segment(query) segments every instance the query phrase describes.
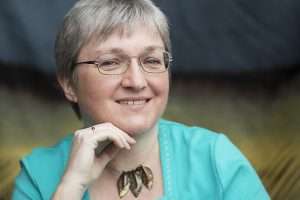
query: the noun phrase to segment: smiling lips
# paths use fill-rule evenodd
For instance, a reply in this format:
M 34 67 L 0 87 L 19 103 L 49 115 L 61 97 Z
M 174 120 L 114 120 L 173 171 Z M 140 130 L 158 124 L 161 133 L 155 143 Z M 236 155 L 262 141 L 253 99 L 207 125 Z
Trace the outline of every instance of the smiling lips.
M 126 99 L 116 100 L 118 101 L 116 102 L 122 105 L 142 105 L 148 102 L 149 100 L 150 102 L 150 98 L 130 98 Z

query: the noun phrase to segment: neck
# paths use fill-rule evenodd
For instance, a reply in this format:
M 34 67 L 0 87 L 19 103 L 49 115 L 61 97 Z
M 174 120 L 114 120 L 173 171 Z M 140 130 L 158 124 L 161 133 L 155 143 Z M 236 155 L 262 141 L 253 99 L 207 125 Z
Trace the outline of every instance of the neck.
M 157 137 L 158 131 L 157 126 L 156 126 L 149 131 L 138 135 L 134 137 L 136 141 L 136 144 L 132 145 L 130 150 L 121 150 L 116 156 L 108 165 L 108 167 L 112 169 L 120 172 L 122 171 L 126 171 L 134 169 L 140 164 L 147 165 L 151 167 L 151 163 L 153 162 L 153 158 L 156 158 L 156 154 L 157 156 L 159 151 L 158 139 L 158 135 Z

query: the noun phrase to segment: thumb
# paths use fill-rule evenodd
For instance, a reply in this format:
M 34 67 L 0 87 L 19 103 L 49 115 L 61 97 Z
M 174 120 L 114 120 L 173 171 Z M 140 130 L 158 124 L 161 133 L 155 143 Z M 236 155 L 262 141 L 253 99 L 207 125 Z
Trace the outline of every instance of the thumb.
M 110 143 L 110 144 L 106 146 L 103 150 L 100 155 L 97 156 L 97 160 L 101 160 L 101 162 L 103 166 L 103 169 L 107 164 L 107 163 L 111 161 L 117 154 L 121 149 L 112 143 Z
M 103 149 L 101 153 L 95 156 L 95 162 L 93 166 L 91 175 L 92 179 L 95 179 L 100 176 L 104 169 L 108 163 L 110 161 L 115 157 L 120 150 L 120 148 L 116 146 L 112 143 L 111 143 Z

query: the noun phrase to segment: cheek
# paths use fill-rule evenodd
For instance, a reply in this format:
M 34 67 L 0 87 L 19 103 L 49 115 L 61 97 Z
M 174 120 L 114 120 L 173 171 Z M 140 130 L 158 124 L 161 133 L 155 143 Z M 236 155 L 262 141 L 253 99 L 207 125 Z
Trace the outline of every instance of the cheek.
M 116 80 L 107 80 L 103 78 L 101 78 L 101 75 L 97 74 L 98 72 L 96 73 L 83 73 L 79 74 L 79 77 L 77 86 L 77 92 L 78 100 L 82 105 L 83 106 L 92 106 L 108 98 L 111 98 L 115 90 L 117 85 Z
M 169 92 L 169 75 L 166 73 L 161 79 L 159 82 L 158 88 L 164 96 L 168 96 Z
M 113 94 L 113 88 L 105 83 L 99 81 L 95 81 L 92 85 L 86 84 L 85 85 L 81 87 L 80 95 L 78 99 L 78 101 L 79 107 L 83 117 L 82 117 L 85 122 L 85 123 L 104 122 L 103 120 L 103 116 L 107 116 L 110 112 L 107 111 L 113 108 L 110 100 Z
M 156 95 L 158 96 L 157 100 L 157 104 L 156 104 L 158 111 L 157 115 L 158 113 L 159 117 L 158 115 L 159 118 L 164 112 L 166 108 L 168 102 L 169 92 L 169 81 L 168 76 L 163 77 L 165 78 L 159 79 L 161 80 L 157 82 L 158 84 L 156 86 Z
M 154 91 L 155 94 L 160 97 L 160 100 L 164 102 L 167 101 L 169 93 L 169 81 L 168 74 L 161 74 L 161 76 L 156 77 L 152 82 L 152 87 Z

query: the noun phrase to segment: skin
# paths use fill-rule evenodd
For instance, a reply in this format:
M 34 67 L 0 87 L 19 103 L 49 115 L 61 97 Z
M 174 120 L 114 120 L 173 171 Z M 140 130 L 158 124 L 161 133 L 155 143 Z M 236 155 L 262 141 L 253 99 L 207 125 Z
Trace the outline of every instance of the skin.
M 92 42 L 84 47 L 80 52 L 78 60 L 94 60 L 101 52 L 116 49 L 132 57 L 129 69 L 123 75 L 101 75 L 96 68 L 91 65 L 80 65 L 75 70 L 77 81 L 75 85 L 68 80 L 59 80 L 67 99 L 73 102 L 78 103 L 86 129 L 76 130 L 70 159 L 65 173 L 53 199 L 81 199 L 84 192 L 89 187 L 91 199 L 118 199 L 115 183 L 118 177 L 108 170 L 112 168 L 119 171 L 133 169 L 140 163 L 146 164 L 152 168 L 155 178 L 154 187 L 151 191 L 143 190 L 139 199 L 153 199 L 162 195 L 163 189 L 157 137 L 157 122 L 163 113 L 167 103 L 169 91 L 169 73 L 150 74 L 143 71 L 140 67 L 136 56 L 140 55 L 148 48 L 153 46 L 163 48 L 163 42 L 155 28 L 141 24 L 137 24 L 136 28 L 131 32 L 126 31 L 122 33 L 116 31 L 105 41 L 100 43 Z M 120 104 L 120 100 L 138 100 L 147 100 L 141 105 Z M 99 147 L 99 141 L 102 148 L 109 143 L 97 158 L 94 150 Z M 123 199 L 131 199 L 134 197 L 130 194 Z M 94 131 L 90 128 L 91 124 L 95 127 Z

